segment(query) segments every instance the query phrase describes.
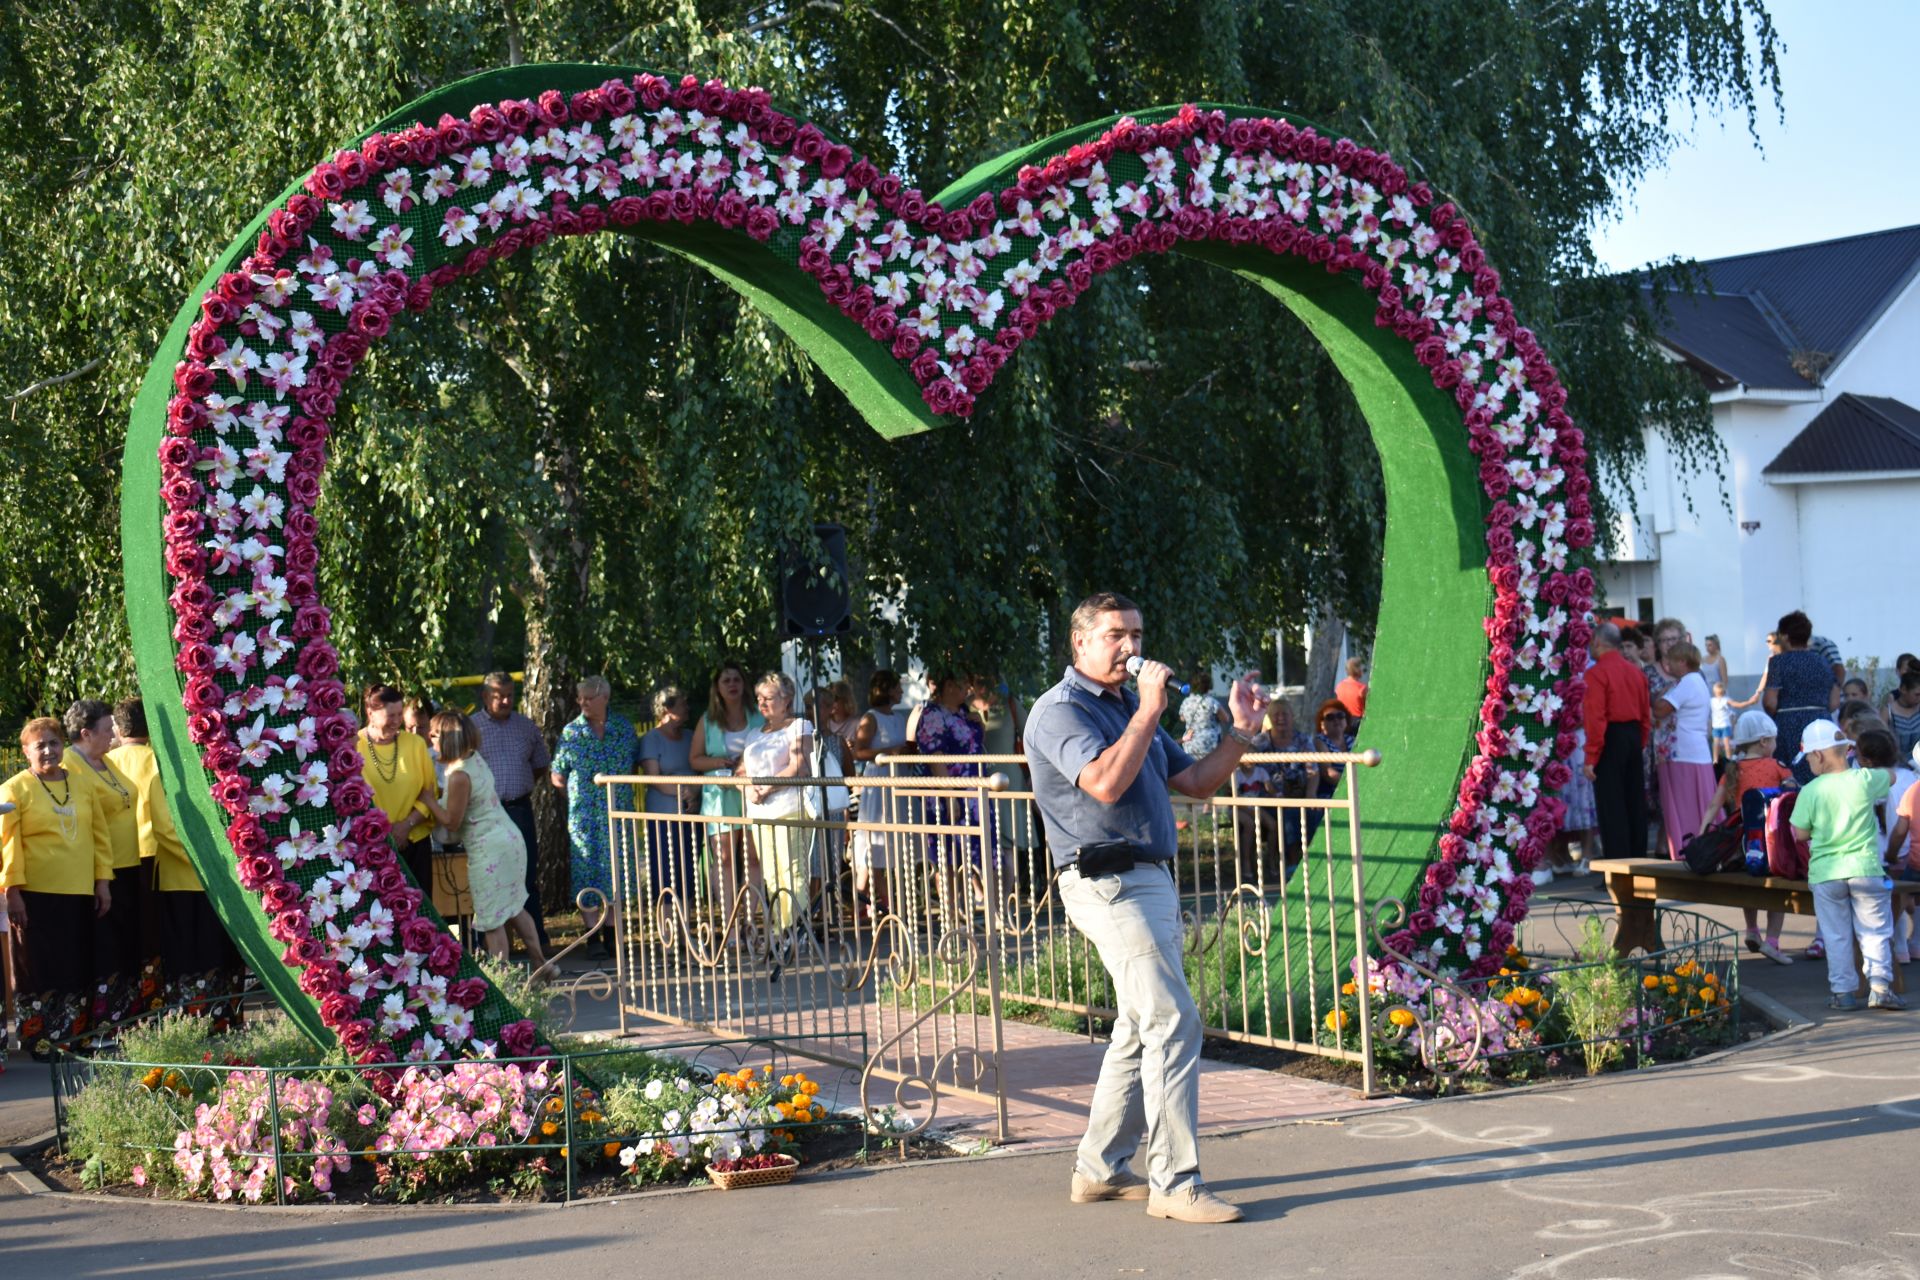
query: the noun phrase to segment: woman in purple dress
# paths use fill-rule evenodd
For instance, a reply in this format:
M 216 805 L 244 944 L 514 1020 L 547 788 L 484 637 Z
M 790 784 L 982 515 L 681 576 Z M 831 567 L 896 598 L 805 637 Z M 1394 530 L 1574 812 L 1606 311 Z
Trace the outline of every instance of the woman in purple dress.
M 934 676 L 929 704 L 922 711 L 915 737 L 917 753 L 923 756 L 972 756 L 982 754 L 985 728 L 968 705 L 968 682 L 948 670 Z M 929 804 L 930 815 L 937 824 L 979 826 L 979 808 L 976 796 L 961 803 L 956 799 L 941 799 Z M 953 865 L 959 863 L 958 836 L 930 836 L 929 857 L 938 864 Z M 976 777 L 981 775 L 981 766 L 957 763 L 928 763 L 926 772 L 932 777 Z M 978 837 L 968 837 L 968 860 L 977 866 L 981 858 L 981 845 Z

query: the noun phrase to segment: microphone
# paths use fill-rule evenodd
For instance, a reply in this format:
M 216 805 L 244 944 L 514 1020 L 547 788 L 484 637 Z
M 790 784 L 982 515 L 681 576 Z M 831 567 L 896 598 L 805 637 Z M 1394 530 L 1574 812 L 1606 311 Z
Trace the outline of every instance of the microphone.
M 1137 677 L 1139 672 L 1144 665 L 1144 659 L 1137 655 L 1126 660 L 1125 668 L 1129 675 Z M 1191 688 L 1190 684 L 1173 679 L 1169 679 L 1168 686 L 1176 690 L 1183 695 L 1191 694 Z

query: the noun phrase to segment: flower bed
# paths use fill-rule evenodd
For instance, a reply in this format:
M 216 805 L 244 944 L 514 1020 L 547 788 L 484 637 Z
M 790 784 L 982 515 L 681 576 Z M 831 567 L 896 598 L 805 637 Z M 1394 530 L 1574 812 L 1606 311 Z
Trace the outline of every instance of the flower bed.
M 1545 1075 L 1586 1074 L 1685 1058 L 1740 1039 L 1736 934 L 1708 917 L 1672 908 L 1660 908 L 1663 951 L 1621 959 L 1611 951 L 1612 915 L 1604 905 L 1560 902 L 1526 920 L 1524 944 L 1510 946 L 1499 970 L 1486 978 L 1442 983 L 1368 958 L 1320 1021 L 1320 1042 L 1346 1048 L 1360 1047 L 1360 981 L 1368 982 L 1375 1058 L 1387 1078 L 1416 1089 L 1462 1082 L 1519 1082 Z
M 787 1154 L 803 1164 L 865 1148 L 865 1123 L 831 1113 L 820 1099 L 821 1083 L 786 1064 L 788 1049 L 776 1038 L 673 1045 L 696 1061 L 622 1048 L 576 1048 L 539 1058 L 462 1060 L 379 1069 L 348 1063 L 343 1054 L 317 1063 L 292 1023 L 272 1015 L 235 1037 L 213 1035 L 205 1020 L 170 1016 L 128 1031 L 123 1060 L 60 1058 L 54 1072 L 60 1155 L 48 1168 L 55 1178 L 90 1188 L 146 1188 L 151 1194 L 238 1203 L 362 1200 L 389 1202 L 489 1198 L 565 1198 L 701 1179 L 708 1162 Z M 700 1065 L 718 1054 L 731 1069 Z

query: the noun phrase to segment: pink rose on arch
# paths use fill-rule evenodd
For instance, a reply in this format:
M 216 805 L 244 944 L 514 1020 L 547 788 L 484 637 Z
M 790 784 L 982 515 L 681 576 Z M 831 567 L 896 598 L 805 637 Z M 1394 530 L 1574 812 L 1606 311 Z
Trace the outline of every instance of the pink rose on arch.
M 257 892 L 280 878 L 280 869 L 276 859 L 260 854 L 254 854 L 239 859 L 237 863 L 237 875 L 242 886 Z M 238 780 L 244 788 L 245 780 Z M 222 781 L 235 781 L 231 779 Z
M 315 639 L 324 637 L 330 634 L 330 613 L 324 606 L 309 605 L 301 608 L 296 611 L 291 634 L 297 639 Z M 298 515 L 309 515 L 305 511 Z
M 376 888 L 382 900 L 390 905 L 392 900 L 409 886 L 404 873 L 396 862 L 376 873 Z M 408 946 L 410 950 L 421 951 L 422 947 Z
M 176 654 L 175 667 L 184 674 L 200 675 L 212 672 L 214 668 L 214 653 L 210 645 L 202 643 L 183 645 Z
M 372 1024 L 365 1020 L 353 1019 L 336 1028 L 336 1035 L 343 1050 L 356 1061 L 371 1061 L 370 1052 L 374 1048 Z M 377 1060 L 391 1060 L 390 1057 Z
M 353 815 L 364 812 L 372 806 L 373 794 L 370 786 L 361 778 L 353 778 L 342 782 L 333 788 L 332 794 L 335 808 L 340 813 Z
M 286 945 L 290 945 L 299 939 L 308 936 L 309 926 L 304 910 L 297 908 L 289 908 L 276 913 L 269 922 L 269 933 L 277 940 Z
M 336 965 L 326 964 L 307 968 L 298 976 L 297 983 L 302 991 L 318 1000 L 344 992 L 347 984 L 346 980 Z
M 296 660 L 296 670 L 302 675 L 310 679 L 320 679 L 333 676 L 338 671 L 338 655 L 331 645 L 323 641 L 315 640 L 304 647 Z
M 330 752 L 354 739 L 356 731 L 352 722 L 342 716 L 336 714 L 317 718 L 315 729 L 316 739 L 323 750 Z
M 297 908 L 301 901 L 301 894 L 297 886 L 284 880 L 280 880 L 265 886 L 261 892 L 263 902 L 270 912 L 276 913 Z
M 478 1008 L 486 1000 L 487 986 L 483 980 L 476 978 L 459 979 L 449 984 L 448 991 L 448 999 L 463 1008 L 470 1009 Z
M 1409 917 L 1408 924 L 1409 931 L 1417 937 L 1432 932 L 1436 926 L 1436 920 L 1433 912 L 1425 910 L 1417 910 Z
M 326 958 L 326 948 L 316 939 L 309 936 L 297 939 L 289 945 L 283 955 L 283 960 L 290 965 L 306 968 L 323 962 Z
M 502 1046 L 510 1057 L 524 1057 L 530 1055 L 534 1047 L 536 1032 L 534 1022 L 524 1019 L 502 1027 L 500 1033 Z
M 323 1021 L 330 1026 L 340 1026 L 350 1021 L 358 1011 L 360 1002 L 341 992 L 326 996 L 320 1003 L 320 1011 Z
M 1566 539 L 1569 545 L 1578 548 L 1590 546 L 1594 540 L 1594 530 L 1592 522 L 1589 518 L 1578 518 L 1569 520 L 1566 533 Z
M 229 842 L 238 857 L 247 857 L 264 853 L 268 843 L 266 833 L 258 819 L 251 814 L 235 818 L 228 826 L 226 832 Z
M 416 917 L 400 927 L 399 936 L 403 947 L 408 951 L 425 957 L 430 954 L 439 932 L 430 921 Z
M 287 598 L 296 607 L 313 602 L 317 599 L 317 587 L 314 573 L 308 572 L 296 571 L 286 574 L 287 590 Z M 295 477 L 289 476 L 289 488 L 291 492 Z
M 314 683 L 308 690 L 308 704 L 310 709 L 319 714 L 338 712 L 345 704 L 345 688 L 338 680 L 322 680 Z
M 1424 910 L 1433 911 L 1441 905 L 1444 899 L 1443 887 L 1430 878 L 1420 885 L 1417 896 L 1418 905 Z
M 344 779 L 361 775 L 363 771 L 363 760 L 356 747 L 349 744 L 342 744 L 335 747 L 329 755 L 328 764 L 330 775 L 336 779 Z M 356 823 L 363 821 L 373 815 L 363 815 Z
M 188 681 L 183 693 L 183 702 L 190 714 L 213 712 L 225 702 L 225 694 L 212 679 L 204 675 L 197 675 Z
M 463 952 L 459 942 L 448 933 L 438 932 L 428 953 L 427 968 L 437 975 L 451 978 L 457 973 Z
M 176 642 L 206 641 L 211 639 L 216 632 L 210 615 L 202 613 L 176 618 L 173 635 Z
M 1556 790 L 1563 788 L 1571 781 L 1571 771 L 1565 763 L 1555 759 L 1542 769 L 1541 778 L 1543 786 Z

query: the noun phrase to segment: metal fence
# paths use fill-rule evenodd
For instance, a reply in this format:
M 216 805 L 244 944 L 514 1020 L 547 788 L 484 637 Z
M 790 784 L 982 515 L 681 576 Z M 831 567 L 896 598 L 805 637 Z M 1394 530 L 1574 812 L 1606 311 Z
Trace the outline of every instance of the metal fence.
M 1095 1020 L 1115 1016 L 1109 980 L 1090 945 L 1067 920 L 1021 756 L 883 757 L 884 776 L 826 779 L 605 776 L 614 866 L 616 971 L 623 1033 L 635 1017 L 739 1034 L 784 1036 L 797 1052 L 861 1068 L 864 1106 L 927 1104 L 921 1128 L 932 1121 L 942 1091 L 960 1090 L 995 1104 L 1000 1138 L 1006 1139 L 1005 1018 L 1066 1019 L 1095 1035 Z M 1317 1044 L 1314 1029 L 1367 946 L 1358 783 L 1378 754 L 1249 754 L 1244 763 L 1308 778 L 1328 796 L 1225 793 L 1202 801 L 1175 796 L 1181 846 L 1173 867 L 1186 927 L 1186 971 L 1210 1036 L 1355 1061 L 1372 1090 L 1371 1044 Z

